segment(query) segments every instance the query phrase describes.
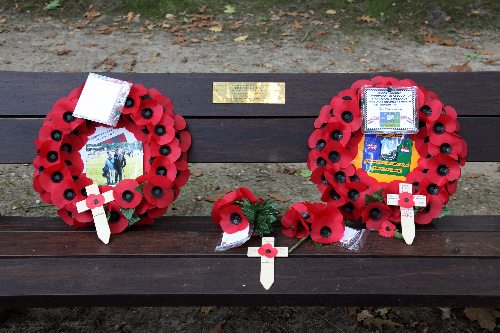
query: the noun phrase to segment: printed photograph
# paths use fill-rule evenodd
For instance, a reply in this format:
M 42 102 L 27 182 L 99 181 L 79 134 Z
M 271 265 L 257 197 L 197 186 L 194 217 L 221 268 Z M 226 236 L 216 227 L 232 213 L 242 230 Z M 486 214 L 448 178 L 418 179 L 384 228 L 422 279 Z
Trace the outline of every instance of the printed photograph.
M 109 185 L 113 186 L 124 179 L 134 179 L 143 174 L 143 149 L 142 142 L 136 140 L 135 136 L 126 130 L 121 128 L 119 129 L 99 127 L 93 135 L 89 139 L 87 143 L 81 152 L 83 162 L 85 166 L 84 171 L 88 177 L 92 179 L 97 185 Z

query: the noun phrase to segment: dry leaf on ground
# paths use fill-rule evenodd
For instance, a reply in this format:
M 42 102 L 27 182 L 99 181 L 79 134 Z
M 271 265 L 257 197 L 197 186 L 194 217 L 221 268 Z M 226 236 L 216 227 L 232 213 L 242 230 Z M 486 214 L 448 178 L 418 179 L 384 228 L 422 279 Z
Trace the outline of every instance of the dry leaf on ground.
M 63 49 L 59 50 L 56 50 L 56 55 L 61 56 L 70 55 L 74 52 L 72 50 L 68 49 Z
M 205 306 L 200 308 L 200 313 L 206 315 L 213 311 L 217 309 L 217 307 L 215 306 Z
M 447 39 L 443 39 L 439 37 L 434 35 L 433 35 L 428 34 L 424 35 L 423 39 L 425 43 L 435 44 L 447 46 L 451 46 L 455 45 L 455 42 L 453 40 Z
M 359 16 L 355 19 L 359 22 L 372 23 L 376 23 L 377 21 L 376 19 L 368 15 L 361 15 L 363 16 Z
M 217 324 L 210 328 L 208 332 L 211 333 L 223 333 L 223 329 L 222 327 L 226 322 L 227 321 L 223 320 L 217 323 Z
M 500 317 L 500 312 L 493 309 L 483 308 L 465 308 L 464 313 L 470 321 L 478 321 L 480 327 L 488 330 L 492 332 L 496 326 L 496 319 Z
M 468 63 L 466 63 L 462 65 L 450 66 L 448 69 L 449 71 L 454 72 L 471 72 L 472 70 Z
M 247 40 L 248 36 L 249 35 L 242 35 L 237 37 L 233 40 L 236 42 L 242 42 Z
M 93 5 L 90 5 L 88 11 L 84 14 L 84 18 L 85 18 L 89 21 L 90 21 L 97 17 L 101 16 L 101 12 L 97 11 L 93 9 Z
M 333 9 L 330 9 L 326 11 L 326 14 L 332 15 L 336 15 L 337 13 L 337 11 Z

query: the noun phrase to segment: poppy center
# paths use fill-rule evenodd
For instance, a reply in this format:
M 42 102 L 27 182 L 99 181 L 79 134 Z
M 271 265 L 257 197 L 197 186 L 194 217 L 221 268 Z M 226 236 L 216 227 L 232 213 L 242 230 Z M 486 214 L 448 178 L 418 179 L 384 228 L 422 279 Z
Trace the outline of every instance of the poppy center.
M 122 193 L 122 199 L 126 202 L 131 202 L 133 200 L 134 196 L 134 195 L 131 190 L 127 190 Z
M 235 225 L 239 225 L 242 221 L 242 217 L 238 214 L 237 213 L 233 213 L 232 215 L 231 213 L 230 219 L 231 223 Z
M 146 128 L 148 127 L 144 127 L 143 129 L 142 127 L 142 132 L 145 134 L 149 134 L 150 133 L 148 129 Z
M 438 174 L 442 176 L 446 176 L 449 172 L 449 167 L 445 165 L 440 165 L 438 168 Z
M 270 249 L 266 249 L 265 251 L 267 254 L 271 253 L 271 250 Z
M 67 153 L 71 153 L 72 151 L 72 146 L 70 144 L 66 143 L 65 143 L 61 146 L 61 150 L 67 152 Z
M 73 112 L 68 111 L 63 114 L 63 120 L 67 123 L 73 122 L 75 119 L 75 118 L 72 113 Z
M 320 157 L 321 158 L 318 158 L 316 162 L 317 166 L 322 167 L 326 166 L 326 162 L 327 163 L 325 159 Z
M 308 219 L 310 217 L 310 213 L 308 212 L 302 212 L 301 215 L 303 219 Z
M 150 100 L 151 98 L 152 97 L 148 94 L 146 94 L 140 97 L 142 101 L 143 100 Z
M 322 139 L 321 139 L 317 141 L 316 145 L 316 149 L 321 150 L 323 149 L 326 144 L 326 141 Z
M 163 192 L 162 188 L 158 186 L 154 186 L 156 187 L 153 187 L 152 192 L 153 197 L 158 198 L 160 198 L 162 196 Z
M 353 99 L 349 96 L 343 96 L 342 99 L 345 100 L 351 100 Z
M 360 181 L 360 179 L 358 175 L 352 175 L 354 176 L 350 176 L 350 181 L 354 182 L 359 181 Z
M 329 185 L 329 183 L 325 176 L 323 174 L 321 177 L 321 182 L 326 185 Z
M 72 162 L 69 160 L 64 160 L 64 163 L 68 166 L 72 166 Z
M 370 217 L 374 220 L 378 220 L 380 219 L 382 215 L 382 211 L 378 208 L 372 208 L 370 211 Z
M 115 211 L 112 211 L 110 214 L 110 216 L 109 221 L 111 222 L 115 222 L 119 221 L 120 217 L 119 213 Z
M 325 226 L 321 228 L 320 233 L 321 237 L 324 238 L 328 238 L 332 235 L 332 231 L 330 227 L 326 226 Z
M 146 108 L 141 111 L 141 113 L 142 117 L 146 119 L 148 119 L 152 118 L 153 114 L 153 110 L 149 108 Z
M 171 152 L 171 150 L 169 146 L 168 145 L 164 145 L 160 147 L 160 154 L 166 156 L 168 156 Z
M 432 113 L 432 109 L 427 105 L 425 105 L 421 107 L 420 111 L 423 112 L 428 118 Z
M 165 167 L 161 166 L 156 169 L 156 174 L 161 176 L 165 176 L 167 173 L 167 169 Z
M 76 194 L 75 193 L 72 189 L 68 189 L 64 191 L 63 195 L 66 200 L 72 200 L 74 199 Z
M 100 200 L 96 199 L 92 202 L 97 205 L 99 202 L 99 201 Z
M 446 143 L 443 143 L 440 147 L 440 152 L 444 154 L 450 154 L 452 152 L 452 148 L 450 144 Z
M 439 122 L 435 124 L 433 128 L 435 133 L 437 134 L 441 134 L 445 132 L 445 125 L 443 123 Z
M 348 196 L 351 200 L 355 201 L 359 199 L 360 195 L 359 191 L 355 190 L 356 189 L 351 189 L 350 191 L 349 189 Z
M 333 151 L 329 153 L 328 157 L 331 162 L 334 163 L 338 162 L 340 159 L 340 155 L 337 151 Z
M 336 201 L 340 199 L 340 195 L 333 189 L 331 189 L 329 195 L 331 199 L 336 200 Z
M 62 138 L 62 132 L 58 130 L 55 130 L 51 132 L 51 138 L 56 141 L 60 141 Z
M 84 188 L 80 189 L 82 190 L 80 191 L 83 196 L 86 197 L 88 196 L 86 190 L 85 186 Z
M 62 181 L 63 179 L 63 175 L 59 172 L 57 171 L 52 174 L 51 179 L 54 183 L 58 183 Z
M 132 98 L 128 97 L 127 98 L 125 103 L 125 107 L 127 108 L 130 108 L 134 106 L 134 100 Z
M 430 184 L 427 188 L 428 193 L 432 195 L 437 195 L 439 192 L 439 187 L 435 184 Z
M 164 126 L 162 125 L 157 125 L 154 130 L 156 135 L 160 136 L 164 135 L 166 131 Z
M 354 117 L 352 113 L 349 111 L 344 111 L 341 116 L 342 120 L 347 123 L 348 123 L 352 122 Z
M 426 126 L 426 122 L 421 120 L 420 122 L 419 120 L 419 128 L 422 128 Z
M 53 151 L 51 151 L 47 153 L 47 160 L 52 163 L 57 161 L 58 157 L 58 156 L 57 152 Z
M 345 173 L 341 171 L 337 171 L 335 175 L 335 179 L 338 183 L 342 183 L 346 182 L 346 178 L 347 178 Z
M 405 202 L 409 202 L 410 201 L 409 198 L 404 198 L 403 201 Z
M 333 140 L 337 141 L 341 141 L 343 138 L 343 132 L 339 130 L 335 130 L 333 131 L 331 136 Z
M 349 214 L 350 213 L 352 213 L 354 209 L 354 205 L 352 203 L 348 203 L 344 205 L 343 204 L 342 208 L 345 212 Z
M 385 229 L 387 231 L 391 231 L 391 227 L 390 226 L 386 226 Z

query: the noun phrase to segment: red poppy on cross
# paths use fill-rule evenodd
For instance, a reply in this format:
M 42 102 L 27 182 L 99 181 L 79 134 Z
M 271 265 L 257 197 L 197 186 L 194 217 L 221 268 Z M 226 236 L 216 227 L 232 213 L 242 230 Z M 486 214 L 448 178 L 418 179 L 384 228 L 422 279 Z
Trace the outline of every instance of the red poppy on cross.
M 92 184 L 86 187 L 87 197 L 85 200 L 80 201 L 76 203 L 76 207 L 79 214 L 90 209 L 92 213 L 94 220 L 98 237 L 103 243 L 108 244 L 109 242 L 111 232 L 108 223 L 104 209 L 103 205 L 110 202 L 114 200 L 113 194 L 112 190 L 105 192 L 101 194 L 97 185 L 96 184 Z
M 248 247 L 247 257 L 261 257 L 261 266 L 260 281 L 263 286 L 266 290 L 269 290 L 274 282 L 274 257 L 288 257 L 288 247 L 274 247 L 274 237 L 262 237 L 262 247 Z
M 387 194 L 387 204 L 390 205 L 400 206 L 401 215 L 401 219 L 402 235 L 405 241 L 409 245 L 411 245 L 413 241 L 415 236 L 415 232 L 414 213 L 413 207 L 425 207 L 427 204 L 425 195 L 412 195 L 412 191 L 413 187 L 412 184 L 404 183 L 399 183 L 399 194 Z

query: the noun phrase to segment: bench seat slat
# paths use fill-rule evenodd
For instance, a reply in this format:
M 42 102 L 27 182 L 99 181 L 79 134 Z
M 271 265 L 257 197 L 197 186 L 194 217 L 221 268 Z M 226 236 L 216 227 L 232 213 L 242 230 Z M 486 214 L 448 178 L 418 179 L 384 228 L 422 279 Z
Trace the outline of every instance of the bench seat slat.
M 428 90 L 436 92 L 443 102 L 456 108 L 461 115 L 482 116 L 499 116 L 497 93 L 500 89 L 500 72 L 450 73 L 335 73 L 313 74 L 261 74 L 197 73 L 193 74 L 179 73 L 103 73 L 106 75 L 143 84 L 148 87 L 154 87 L 170 97 L 173 101 L 177 112 L 185 116 L 205 117 L 210 116 L 281 117 L 300 116 L 316 116 L 322 106 L 329 103 L 330 99 L 340 91 L 349 87 L 355 80 L 366 79 L 379 75 L 413 79 Z M 0 77 L 0 92 L 3 97 L 0 116 L 44 116 L 51 108 L 54 102 L 85 81 L 88 73 L 41 73 L 1 72 Z M 286 105 L 258 105 L 252 104 L 234 105 L 212 105 L 212 85 L 213 81 L 270 81 L 286 83 Z
M 307 157 L 307 140 L 313 129 L 313 118 L 235 118 L 224 118 L 220 119 L 212 118 L 204 119 L 188 119 L 189 129 L 193 138 L 193 143 L 189 153 L 189 162 L 305 162 Z M 34 138 L 38 137 L 38 132 L 44 120 L 40 119 L 0 119 L 0 132 L 3 138 L 0 142 L 0 163 L 31 163 L 34 156 Z M 462 117 L 460 121 L 462 129 L 460 133 L 468 142 L 469 161 L 500 161 L 500 146 L 492 144 L 497 138 L 497 131 L 500 126 L 500 118 Z
M 465 258 L 299 258 L 277 259 L 275 264 L 276 280 L 270 291 L 264 291 L 258 280 L 260 264 L 258 259 L 226 257 L 222 258 L 78 258 L 2 259 L 0 267 L 0 301 L 2 305 L 17 305 L 40 306 L 61 305 L 63 298 L 71 298 L 71 305 L 104 305 L 108 304 L 133 305 L 225 304 L 248 305 L 289 304 L 304 305 L 308 304 L 408 306 L 459 305 L 466 300 L 467 304 L 496 307 L 500 305 L 498 271 L 498 260 Z M 27 299 L 33 303 L 26 304 L 23 295 L 30 295 Z
M 55 219 L 43 220 L 47 225 L 58 225 L 56 229 L 52 230 L 34 229 L 30 231 L 8 227 L 8 223 L 0 229 L 0 258 L 23 257 L 87 257 L 91 256 L 120 257 L 208 257 L 245 257 L 246 246 L 226 252 L 215 252 L 214 249 L 220 238 L 220 228 L 207 217 L 196 220 L 186 217 L 171 220 L 165 217 L 152 226 L 143 226 L 112 238 L 110 245 L 104 246 L 99 242 L 93 229 L 80 230 L 74 229 Z M 300 247 L 295 253 L 297 256 L 316 257 L 456 257 L 499 258 L 500 254 L 500 221 L 496 218 L 496 226 L 480 229 L 482 218 L 470 216 L 462 219 L 463 229 L 446 230 L 446 221 L 439 222 L 438 228 L 429 227 L 417 231 L 415 243 L 411 246 L 405 245 L 403 241 L 384 238 L 374 234 L 369 235 L 363 248 L 358 252 L 352 252 L 337 246 L 328 246 L 317 248 L 309 242 Z M 298 241 L 277 233 L 277 244 L 290 247 Z M 18 219 L 19 224 L 34 225 L 28 218 Z M 258 246 L 259 239 L 249 241 L 248 246 Z M 467 230 L 467 226 L 477 223 L 474 231 Z

